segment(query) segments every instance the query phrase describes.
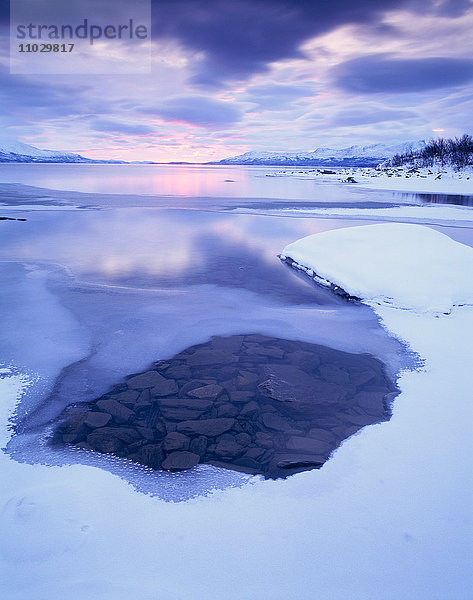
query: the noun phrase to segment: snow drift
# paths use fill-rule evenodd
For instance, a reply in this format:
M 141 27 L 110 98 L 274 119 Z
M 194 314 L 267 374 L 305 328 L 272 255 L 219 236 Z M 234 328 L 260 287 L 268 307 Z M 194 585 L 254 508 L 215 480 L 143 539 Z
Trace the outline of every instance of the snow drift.
M 393 223 L 383 223 L 328 231 L 305 237 L 285 247 L 280 257 L 288 257 L 300 265 L 312 270 L 320 277 L 343 288 L 348 294 L 362 298 L 370 303 L 383 304 L 420 311 L 447 312 L 456 306 L 473 303 L 473 280 L 468 276 L 473 270 L 473 249 L 454 241 L 442 233 L 421 225 Z

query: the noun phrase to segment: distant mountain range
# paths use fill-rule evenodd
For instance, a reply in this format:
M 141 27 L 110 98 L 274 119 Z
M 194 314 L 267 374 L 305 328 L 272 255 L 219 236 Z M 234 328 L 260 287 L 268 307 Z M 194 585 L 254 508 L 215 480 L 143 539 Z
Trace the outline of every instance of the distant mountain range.
M 375 166 L 381 162 L 391 158 L 397 154 L 404 154 L 410 151 L 418 151 L 426 145 L 425 139 L 419 141 L 393 145 L 376 144 L 365 146 L 354 145 L 343 149 L 318 148 L 310 152 L 279 152 L 275 151 L 259 152 L 249 152 L 208 164 L 235 165 L 296 166 Z
M 96 160 L 87 158 L 77 154 L 46 150 L 42 150 L 30 145 L 14 140 L 9 140 L 5 139 L 0 141 L 0 163 L 94 163 L 109 163 L 117 164 L 124 163 L 124 161 L 114 160 Z
M 375 166 L 397 154 L 403 155 L 407 152 L 422 150 L 426 144 L 425 140 L 394 145 L 375 144 L 366 146 L 354 145 L 344 149 L 318 148 L 310 152 L 291 152 L 279 151 L 251 152 L 205 164 L 224 165 L 255 165 L 278 166 L 359 166 L 366 167 Z M 47 150 L 43 150 L 16 140 L 0 139 L 0 163 L 80 163 L 127 164 L 126 161 L 114 160 L 98 160 L 87 158 L 78 154 Z M 143 161 L 135 161 L 144 164 L 157 164 L 151 162 Z

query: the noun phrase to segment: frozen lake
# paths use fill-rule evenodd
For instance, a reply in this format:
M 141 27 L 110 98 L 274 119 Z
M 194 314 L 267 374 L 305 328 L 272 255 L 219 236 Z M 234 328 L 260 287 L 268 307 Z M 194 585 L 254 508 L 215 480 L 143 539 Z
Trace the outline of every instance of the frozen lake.
M 419 251 L 427 262 L 437 248 L 423 245 L 428 228 L 415 226 L 419 237 L 404 249 L 404 263 L 397 264 L 397 239 L 382 236 L 370 245 L 360 233 L 358 241 L 365 254 L 351 252 L 353 226 L 384 219 L 405 219 L 407 212 L 420 222 L 428 215 L 430 227 L 472 245 L 468 208 L 426 206 L 410 195 L 392 215 L 374 207 L 400 205 L 394 193 L 357 190 L 345 185 L 262 176 L 261 169 L 212 170 L 215 187 L 204 184 L 206 169 L 193 168 L 189 178 L 199 181 L 192 193 L 185 168 L 63 165 L 0 165 L 0 215 L 28 221 L 0 220 L 0 412 L 0 436 L 7 451 L 0 454 L 2 478 L 0 567 L 5 571 L 5 597 L 20 600 L 28 597 L 93 599 L 164 598 L 259 598 L 312 600 L 315 589 L 322 598 L 365 600 L 375 597 L 384 600 L 469 600 L 471 593 L 471 469 L 465 456 L 471 456 L 471 305 L 455 306 L 447 316 L 389 307 L 348 304 L 311 284 L 276 258 L 285 246 L 301 237 L 331 229 L 332 251 L 315 257 L 322 266 L 338 255 L 341 268 L 370 293 L 362 271 L 377 270 L 395 291 L 406 289 L 406 279 L 385 269 L 386 259 L 400 268 L 407 261 L 415 273 Z M 53 450 L 44 443 L 56 415 L 70 402 L 97 398 L 112 385 L 195 344 L 205 344 L 211 337 L 259 333 L 356 352 L 368 352 L 381 359 L 392 374 L 407 360 L 400 339 L 422 358 L 419 368 L 402 370 L 397 382 L 402 394 L 395 400 L 392 420 L 367 427 L 344 442 L 322 468 L 272 481 L 203 464 L 183 473 L 153 471 L 111 456 Z M 438 284 L 448 289 L 450 280 L 441 270 L 424 285 L 407 286 L 414 296 L 434 298 Z M 135 172 L 176 174 L 175 195 L 159 186 L 155 195 L 149 177 L 133 177 Z M 471 269 L 470 250 L 461 246 L 459 261 L 448 260 L 456 286 Z M 246 191 L 241 187 L 230 194 L 240 172 L 248 174 Z M 16 413 L 17 435 L 6 425 L 20 397 Z M 324 215 L 308 214 L 315 205 L 331 209 Z M 349 205 L 359 212 L 348 219 L 340 207 Z
M 228 212 L 236 200 L 219 196 L 234 183 L 224 181 L 232 172 L 239 193 L 255 199 L 260 188 L 267 199 L 282 193 L 279 178 L 265 178 L 263 169 L 158 167 L 45 165 L 44 171 L 37 166 L 16 165 L 9 173 L 22 174 L 21 182 L 59 189 L 67 185 L 70 191 L 88 193 L 82 209 L 41 206 L 28 209 L 33 189 L 16 187 L 15 203 L 24 208 L 7 214 L 27 218 L 27 222 L 7 221 L 1 223 L 0 267 L 5 285 L 2 289 L 2 360 L 28 372 L 36 381 L 17 411 L 18 435 L 10 442 L 9 450 L 17 459 L 50 463 L 91 459 L 56 455 L 40 441 L 51 423 L 71 401 L 91 401 L 130 373 L 145 369 L 155 360 L 168 358 L 192 345 L 208 341 L 211 336 L 257 333 L 327 345 L 340 350 L 374 355 L 385 362 L 392 376 L 401 363 L 401 346 L 386 334 L 370 308 L 349 304 L 309 284 L 277 259 L 278 252 L 289 242 L 315 232 L 360 224 L 361 221 L 282 217 Z M 309 195 L 308 185 L 315 189 L 310 199 L 322 202 L 327 188 L 334 199 L 337 189 L 342 203 L 354 195 L 349 188 L 321 185 L 301 180 L 293 195 Z M 143 193 L 175 191 L 176 196 L 135 196 L 130 192 L 137 187 Z M 59 203 L 70 197 L 59 191 L 50 192 Z M 187 199 L 183 191 L 213 196 Z M 223 477 L 226 482 L 242 477 L 226 473 Z M 171 172 L 175 174 L 175 188 L 171 188 Z M 133 474 L 127 476 L 143 489 Z M 207 475 L 207 486 L 216 484 Z M 105 458 L 92 459 L 104 465 Z M 153 169 L 157 176 L 145 177 Z M 184 473 L 179 481 L 190 479 Z M 149 484 L 156 491 L 156 480 Z

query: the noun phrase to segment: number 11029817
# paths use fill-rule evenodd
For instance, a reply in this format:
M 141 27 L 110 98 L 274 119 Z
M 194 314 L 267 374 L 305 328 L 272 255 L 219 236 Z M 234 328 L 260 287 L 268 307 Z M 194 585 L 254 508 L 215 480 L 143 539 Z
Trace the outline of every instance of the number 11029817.
M 57 53 L 59 52 L 64 53 L 68 53 L 73 51 L 74 45 L 73 43 L 65 43 L 59 44 L 43 43 L 37 44 L 35 43 L 31 44 L 29 43 L 25 44 L 21 43 L 18 47 L 18 52 L 35 53 Z

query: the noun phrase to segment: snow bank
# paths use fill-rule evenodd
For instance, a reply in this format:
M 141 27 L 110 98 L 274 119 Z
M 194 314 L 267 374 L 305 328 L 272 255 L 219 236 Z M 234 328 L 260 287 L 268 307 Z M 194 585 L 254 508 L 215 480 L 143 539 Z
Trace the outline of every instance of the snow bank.
M 473 304 L 473 249 L 452 240 L 447 236 L 427 227 L 419 225 L 392 223 L 384 223 L 328 231 L 303 238 L 285 247 L 281 255 L 313 271 L 320 277 L 339 286 L 351 295 L 362 298 L 370 303 L 383 304 L 420 311 L 449 312 L 453 306 Z

